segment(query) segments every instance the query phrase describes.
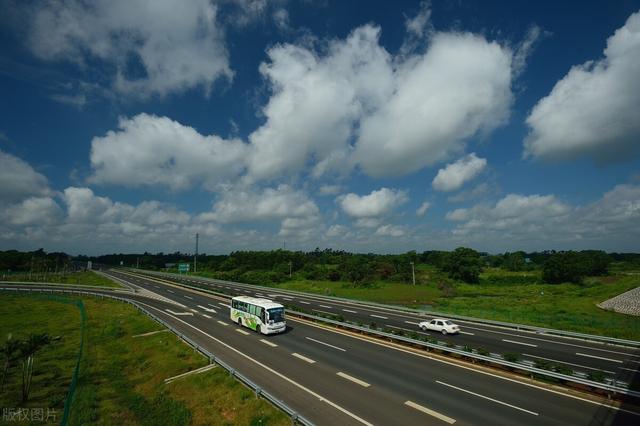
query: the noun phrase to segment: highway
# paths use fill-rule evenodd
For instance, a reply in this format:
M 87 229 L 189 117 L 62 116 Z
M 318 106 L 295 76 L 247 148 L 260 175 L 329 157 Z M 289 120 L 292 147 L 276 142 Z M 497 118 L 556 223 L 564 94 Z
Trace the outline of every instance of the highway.
M 279 335 L 263 336 L 229 322 L 228 301 L 188 289 L 177 287 L 153 278 L 141 278 L 116 272 L 108 272 L 132 287 L 146 289 L 141 293 L 127 296 L 161 318 L 290 406 L 306 418 L 319 425 L 378 424 L 436 425 L 449 424 L 547 425 L 638 424 L 640 415 L 635 409 L 618 409 L 537 386 L 524 384 L 510 378 L 479 371 L 426 355 L 330 330 L 288 317 L 288 332 Z
M 567 365 L 575 371 L 587 373 L 598 370 L 627 383 L 637 380 L 640 367 L 640 350 L 631 348 L 545 334 L 541 335 L 527 331 L 521 331 L 456 320 L 462 331 L 461 335 L 445 336 L 433 331 L 423 332 L 418 329 L 417 323 L 431 318 L 390 308 L 374 307 L 354 301 L 337 301 L 329 297 L 248 285 L 199 278 L 194 276 L 182 277 L 174 277 L 167 279 L 189 285 L 203 285 L 218 291 L 240 295 L 257 296 L 277 300 L 283 304 L 295 306 L 311 313 L 319 313 L 341 315 L 348 320 L 365 324 L 375 323 L 380 326 L 407 331 L 413 331 L 435 338 L 443 342 L 469 346 L 473 348 L 484 348 L 492 352 L 502 354 L 510 352 L 521 354 L 522 358 L 534 361 L 538 359 Z M 167 295 L 167 289 L 155 289 Z

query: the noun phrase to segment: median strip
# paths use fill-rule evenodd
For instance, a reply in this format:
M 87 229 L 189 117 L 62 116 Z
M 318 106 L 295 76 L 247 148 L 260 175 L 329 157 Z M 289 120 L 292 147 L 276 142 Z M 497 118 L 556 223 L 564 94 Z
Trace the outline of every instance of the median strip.
M 302 360 L 311 364 L 315 363 L 316 361 L 313 360 L 297 353 L 292 353 L 293 356 L 298 358 Z
M 445 415 L 437 412 L 414 402 L 410 401 L 405 401 L 405 405 L 432 416 L 449 424 L 455 424 L 456 420 Z
M 521 408 L 501 401 L 479 394 L 450 384 L 439 381 L 435 382 L 460 391 L 491 401 L 520 411 L 537 416 L 539 415 L 538 413 Z
M 370 384 L 354 377 L 342 372 L 338 372 L 337 375 L 341 377 L 351 381 L 357 384 L 366 388 L 366 387 L 370 387 Z

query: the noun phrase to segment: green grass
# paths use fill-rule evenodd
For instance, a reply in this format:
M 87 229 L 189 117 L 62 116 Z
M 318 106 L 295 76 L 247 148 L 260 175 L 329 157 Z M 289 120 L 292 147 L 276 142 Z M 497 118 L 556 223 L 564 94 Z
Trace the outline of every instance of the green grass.
M 260 399 L 220 368 L 184 378 L 165 385 L 164 379 L 207 365 L 207 360 L 170 333 L 166 332 L 140 337 L 132 336 L 162 329 L 158 324 L 128 305 L 113 301 L 83 298 L 87 313 L 87 327 L 84 351 L 77 388 L 72 408 L 70 424 L 278 424 L 291 424 L 285 415 L 265 401 Z M 8 391 L 0 395 L 0 406 L 5 407 L 43 407 L 56 409 L 60 420 L 78 349 L 80 316 L 77 307 L 37 296 L 1 294 L 0 299 L 0 337 L 12 331 L 15 337 L 23 337 L 30 333 L 46 332 L 60 339 L 36 355 L 32 397 L 28 403 L 20 403 L 20 370 L 12 370 Z
M 121 285 L 92 271 L 83 271 L 81 272 L 68 273 L 64 275 L 60 274 L 37 275 L 32 273 L 31 277 L 28 273 L 14 273 L 10 275 L 6 275 L 4 280 L 9 281 L 18 281 L 41 282 L 65 284 L 84 285 L 103 287 L 121 287 Z

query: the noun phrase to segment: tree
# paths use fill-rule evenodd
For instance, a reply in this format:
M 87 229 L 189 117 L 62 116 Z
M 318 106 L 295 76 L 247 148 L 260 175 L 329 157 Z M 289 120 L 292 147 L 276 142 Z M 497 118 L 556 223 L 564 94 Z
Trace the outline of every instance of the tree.
M 4 386 L 9 370 L 13 364 L 18 358 L 20 346 L 20 341 L 14 340 L 10 333 L 5 342 L 4 346 L 0 349 L 0 353 L 3 359 L 3 367 L 2 380 L 0 384 L 0 392 L 4 391 Z
M 460 247 L 448 254 L 444 260 L 442 269 L 449 274 L 450 278 L 463 281 L 469 283 L 475 283 L 479 282 L 479 275 L 482 270 L 482 262 L 479 253 L 471 248 Z
M 505 253 L 504 256 L 503 266 L 510 271 L 520 271 L 524 270 L 526 266 L 525 259 L 525 254 L 521 250 L 517 252 L 509 253 Z
M 30 391 L 33 372 L 35 353 L 43 347 L 49 344 L 51 340 L 48 334 L 45 333 L 41 334 L 31 334 L 26 340 L 21 342 L 20 347 L 20 356 L 22 359 L 22 401 L 26 403 Z
M 567 282 L 580 283 L 587 274 L 587 268 L 583 256 L 576 252 L 570 251 L 565 252 L 558 252 L 549 257 L 543 266 L 542 277 L 545 282 L 553 284 Z

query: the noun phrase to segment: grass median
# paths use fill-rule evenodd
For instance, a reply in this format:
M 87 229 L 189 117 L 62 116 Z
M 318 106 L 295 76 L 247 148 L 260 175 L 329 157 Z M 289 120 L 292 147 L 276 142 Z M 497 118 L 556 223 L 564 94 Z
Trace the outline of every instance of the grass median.
M 264 400 L 260 399 L 221 368 L 187 376 L 165 385 L 163 380 L 207 365 L 208 361 L 169 332 L 149 333 L 162 330 L 161 326 L 130 306 L 116 301 L 82 298 L 87 314 L 84 348 L 77 385 L 71 411 L 70 424 L 277 424 L 290 424 L 290 420 L 281 412 Z M 55 411 L 60 422 L 80 343 L 80 316 L 77 306 L 63 303 L 64 299 L 35 295 L 20 295 L 0 293 L 0 335 L 3 345 L 6 334 L 12 333 L 14 339 L 21 339 L 35 333 L 47 333 L 56 339 L 39 351 L 35 357 L 32 392 L 27 402 L 23 402 L 21 396 L 21 371 L 19 364 L 10 371 L 5 389 L 0 395 L 0 408 L 42 408 Z

